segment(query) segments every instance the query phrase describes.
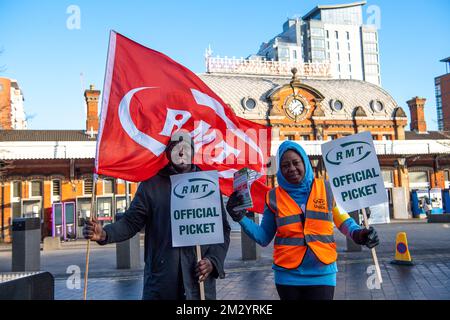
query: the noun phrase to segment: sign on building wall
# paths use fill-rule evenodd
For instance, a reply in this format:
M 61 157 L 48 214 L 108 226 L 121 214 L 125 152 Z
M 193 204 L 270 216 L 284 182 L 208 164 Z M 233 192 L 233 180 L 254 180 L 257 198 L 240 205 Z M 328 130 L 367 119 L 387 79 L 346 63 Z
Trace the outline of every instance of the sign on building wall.
M 220 243 L 224 243 L 220 192 L 219 187 L 219 180 L 217 171 L 202 171 L 175 175 L 171 175 L 171 219 L 172 241 L 173 247 L 177 247 Z
M 443 189 L 437 188 L 432 188 L 434 189 L 430 189 L 431 213 L 434 214 L 442 214 L 443 212 L 442 190 Z
M 322 144 L 322 155 L 335 199 L 341 208 L 348 212 L 377 205 L 388 201 L 382 176 L 381 171 L 370 132 L 364 132 L 335 140 Z

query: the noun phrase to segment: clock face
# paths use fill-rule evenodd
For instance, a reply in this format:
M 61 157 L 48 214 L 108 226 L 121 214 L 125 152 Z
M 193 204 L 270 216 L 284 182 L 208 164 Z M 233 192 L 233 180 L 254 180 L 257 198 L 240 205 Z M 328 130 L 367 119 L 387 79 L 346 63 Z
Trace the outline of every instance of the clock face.
M 300 100 L 295 99 L 291 101 L 288 107 L 289 111 L 295 116 L 298 116 L 303 113 L 304 109 L 304 105 L 303 104 Z

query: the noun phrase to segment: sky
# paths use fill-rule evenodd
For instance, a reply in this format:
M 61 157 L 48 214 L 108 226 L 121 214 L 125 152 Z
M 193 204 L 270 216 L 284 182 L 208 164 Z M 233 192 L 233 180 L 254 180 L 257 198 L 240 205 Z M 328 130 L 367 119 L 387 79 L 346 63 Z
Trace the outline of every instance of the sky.
M 14 1 L 0 0 L 0 76 L 17 79 L 24 94 L 29 129 L 84 129 L 86 119 L 83 92 L 91 83 L 101 90 L 103 85 L 109 30 L 113 29 L 146 46 L 162 52 L 197 73 L 205 72 L 204 57 L 205 50 L 210 44 L 214 55 L 244 57 L 257 52 L 261 43 L 269 40 L 281 32 L 283 24 L 288 17 L 301 17 L 318 5 L 354 2 L 343 0 L 335 0 L 219 1 L 197 0 L 193 1 L 93 0 L 88 1 L 22 0 Z M 363 9 L 365 22 L 371 17 L 371 12 L 367 12 L 369 6 L 378 6 L 380 14 L 379 45 L 382 86 L 409 115 L 406 101 L 415 96 L 427 98 L 425 110 L 428 130 L 437 130 L 434 87 L 434 78 L 445 73 L 445 64 L 438 61 L 450 56 L 450 0 L 369 0 Z M 75 23 L 73 5 L 80 11 L 79 26 Z

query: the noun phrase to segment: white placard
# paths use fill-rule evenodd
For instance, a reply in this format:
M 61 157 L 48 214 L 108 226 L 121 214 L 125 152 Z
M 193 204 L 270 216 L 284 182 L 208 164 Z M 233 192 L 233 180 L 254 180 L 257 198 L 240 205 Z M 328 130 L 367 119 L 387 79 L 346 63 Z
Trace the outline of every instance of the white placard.
M 322 155 L 329 178 L 331 187 L 336 201 L 345 211 L 349 212 L 380 204 L 388 201 L 382 176 L 381 171 L 370 132 L 364 132 L 346 137 L 322 144 Z
M 218 171 L 202 171 L 183 174 L 171 175 L 171 219 L 172 241 L 173 247 L 178 247 L 222 243 L 224 242 L 223 234 L 222 211 L 219 184 Z

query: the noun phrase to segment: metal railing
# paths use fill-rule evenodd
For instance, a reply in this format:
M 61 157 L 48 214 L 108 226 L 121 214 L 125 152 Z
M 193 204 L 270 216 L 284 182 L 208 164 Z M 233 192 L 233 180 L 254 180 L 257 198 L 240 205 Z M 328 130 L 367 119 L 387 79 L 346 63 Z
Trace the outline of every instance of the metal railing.
M 262 59 L 247 59 L 241 58 L 215 57 L 207 56 L 205 61 L 206 65 L 206 69 L 208 73 L 246 74 L 268 75 L 283 76 L 292 76 L 292 68 L 297 68 L 297 76 L 304 78 L 332 78 L 330 62 L 318 63 L 308 63 L 284 61 L 278 61 Z

